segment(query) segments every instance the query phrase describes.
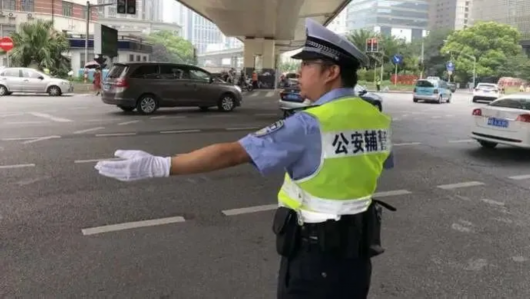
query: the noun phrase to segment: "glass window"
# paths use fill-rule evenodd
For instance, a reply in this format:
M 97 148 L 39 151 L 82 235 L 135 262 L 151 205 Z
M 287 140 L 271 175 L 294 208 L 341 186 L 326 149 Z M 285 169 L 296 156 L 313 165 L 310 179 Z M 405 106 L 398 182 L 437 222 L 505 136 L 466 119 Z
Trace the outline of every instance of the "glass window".
M 530 110 L 530 99 L 520 98 L 503 98 L 505 99 L 500 99 L 490 103 L 490 106 L 497 107 L 509 108 L 526 110 Z
M 62 1 L 62 12 L 63 16 L 73 16 L 73 3 L 65 1 Z
M 160 74 L 161 78 L 166 79 L 186 79 L 186 77 L 190 77 L 185 75 L 185 70 L 181 67 L 176 66 L 172 65 L 161 65 L 160 68 Z
M 2 3 L 2 9 L 9 10 L 16 10 L 16 0 L 3 0 Z
M 416 84 L 417 87 L 435 87 L 434 84 L 435 86 L 434 82 L 433 82 L 426 80 L 418 80 Z
M 11 77 L 20 77 L 20 71 L 17 69 L 7 69 L 2 72 L 2 76 Z
M 137 78 L 150 79 L 157 78 L 158 76 L 158 65 L 144 65 L 140 66 L 135 70 L 131 76 L 131 78 Z
M 211 78 L 210 74 L 198 69 L 190 69 L 190 76 L 192 80 L 204 81 L 205 82 L 210 82 L 210 78 Z
M 43 76 L 43 75 L 35 71 L 27 70 L 22 70 L 22 77 L 27 78 L 32 78 L 36 79 L 41 76 Z
M 128 69 L 129 68 L 125 65 L 119 64 L 115 64 L 110 70 L 107 76 L 107 78 L 112 79 L 119 78 L 124 76 Z

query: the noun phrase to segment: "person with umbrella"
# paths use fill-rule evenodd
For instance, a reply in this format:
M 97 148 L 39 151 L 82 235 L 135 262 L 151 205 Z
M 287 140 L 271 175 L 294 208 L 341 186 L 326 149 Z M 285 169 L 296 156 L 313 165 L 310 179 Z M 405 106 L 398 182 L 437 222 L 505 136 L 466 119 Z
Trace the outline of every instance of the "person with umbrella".
M 94 74 L 94 78 L 93 82 L 95 93 L 96 91 L 96 96 L 100 94 L 101 88 L 101 70 L 100 68 L 96 68 Z

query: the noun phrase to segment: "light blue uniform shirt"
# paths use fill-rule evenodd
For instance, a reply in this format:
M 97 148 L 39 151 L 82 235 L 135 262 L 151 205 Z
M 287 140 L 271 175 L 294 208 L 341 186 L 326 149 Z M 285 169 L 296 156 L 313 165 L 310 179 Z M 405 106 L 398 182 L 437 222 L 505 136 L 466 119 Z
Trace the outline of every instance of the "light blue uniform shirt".
M 248 135 L 239 140 L 240 143 L 252 159 L 252 164 L 264 175 L 276 172 L 283 172 L 287 171 L 292 179 L 297 180 L 308 176 L 314 173 L 319 167 L 321 158 L 321 139 L 320 126 L 318 120 L 313 116 L 306 113 L 297 113 L 284 120 L 283 125 L 272 125 L 265 130 L 268 132 L 259 134 L 253 133 Z M 314 105 L 321 105 L 346 96 L 356 96 L 352 88 L 334 89 L 322 96 Z M 384 164 L 384 169 L 390 169 L 394 167 L 392 152 Z

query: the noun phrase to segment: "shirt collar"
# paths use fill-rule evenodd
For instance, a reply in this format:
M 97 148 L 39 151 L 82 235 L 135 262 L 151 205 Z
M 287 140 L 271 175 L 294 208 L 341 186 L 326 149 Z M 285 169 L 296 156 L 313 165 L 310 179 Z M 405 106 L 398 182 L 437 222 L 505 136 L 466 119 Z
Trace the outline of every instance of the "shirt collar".
M 337 88 L 339 89 L 334 89 L 328 92 L 322 96 L 316 101 L 315 101 L 313 105 L 322 105 L 326 103 L 330 102 L 334 100 L 348 96 L 355 96 L 355 92 L 353 88 Z

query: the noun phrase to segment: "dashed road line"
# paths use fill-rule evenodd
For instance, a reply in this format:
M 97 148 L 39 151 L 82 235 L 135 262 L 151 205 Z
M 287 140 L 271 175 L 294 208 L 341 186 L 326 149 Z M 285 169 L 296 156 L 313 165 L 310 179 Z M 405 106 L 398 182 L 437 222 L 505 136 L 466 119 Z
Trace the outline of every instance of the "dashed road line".
M 37 139 L 42 137 L 15 137 L 13 138 L 4 138 L 0 140 L 5 141 L 19 141 L 32 140 Z
M 30 112 L 28 113 L 34 116 L 47 119 L 52 121 L 59 122 L 72 122 L 72 120 L 64 118 L 56 117 L 53 116 L 48 114 L 36 112 Z
M 194 133 L 201 132 L 201 130 L 195 129 L 197 130 L 190 129 L 192 130 L 180 130 L 166 131 L 162 131 L 159 133 L 164 134 L 179 134 L 190 133 Z
M 80 134 L 96 131 L 104 129 L 104 127 L 94 127 L 96 128 L 92 128 L 76 131 L 72 134 Z
M 407 143 L 395 143 L 391 145 L 393 146 L 408 146 L 421 145 L 421 143 L 419 142 L 411 142 Z
M 476 181 L 471 181 L 467 182 L 462 182 L 458 183 L 441 185 L 437 186 L 437 188 L 448 190 L 460 188 L 471 187 L 476 186 L 480 186 L 485 185 L 484 183 Z
M 134 136 L 138 134 L 136 133 L 109 133 L 107 134 L 97 134 L 94 136 L 99 137 L 111 137 L 128 136 Z
M 15 122 L 5 122 L 1 124 L 4 125 L 26 125 L 39 124 L 50 123 L 46 121 L 17 121 Z
M 480 199 L 484 202 L 492 205 L 499 206 L 503 206 L 506 204 L 503 202 L 501 202 L 489 199 Z
M 266 97 L 271 97 L 275 95 L 275 92 L 274 91 L 270 91 L 266 93 L 265 96 Z
M 252 93 L 246 96 L 247 97 L 255 97 L 259 94 L 257 93 Z
M 9 117 L 16 116 L 20 116 L 24 114 L 25 113 L 7 113 L 3 114 L 0 114 L 0 118 Z
M 187 118 L 187 116 L 181 116 L 183 115 L 175 116 L 171 116 L 163 115 L 161 116 L 157 116 L 151 117 L 149 118 L 153 120 L 164 119 L 180 119 Z
M 140 122 L 140 120 L 132 120 L 134 121 L 130 121 L 119 123 L 117 124 L 120 126 L 126 125 L 133 124 Z
M 521 175 L 507 177 L 510 179 L 515 180 L 526 180 L 530 179 L 530 174 L 528 175 Z
M 82 229 L 82 234 L 86 236 L 105 233 L 118 231 L 138 228 L 156 226 L 176 223 L 180 223 L 185 222 L 184 218 L 180 216 L 175 216 L 177 217 L 172 217 L 156 219 L 140 221 L 109 225 L 90 228 Z
M 62 137 L 60 136 L 47 136 L 38 138 L 32 140 L 24 141 L 23 144 L 29 144 L 38 142 L 53 139 L 59 139 Z
M 273 210 L 277 208 L 278 208 L 278 204 L 272 204 L 268 205 L 265 205 L 249 207 L 226 210 L 223 210 L 222 213 L 226 216 L 232 216 L 251 213 L 267 211 Z
M 35 164 L 17 164 L 15 165 L 0 165 L 0 169 L 11 169 L 22 168 L 35 167 Z
M 372 197 L 377 199 L 377 198 L 393 196 L 405 195 L 412 194 L 410 191 L 402 189 L 403 190 L 395 190 L 378 192 L 374 193 Z
M 474 142 L 474 140 L 472 139 L 463 139 L 461 140 L 448 140 L 448 143 L 467 143 Z
M 85 121 L 87 122 L 110 122 L 122 120 L 123 119 L 117 118 L 111 118 L 107 119 L 89 119 Z

